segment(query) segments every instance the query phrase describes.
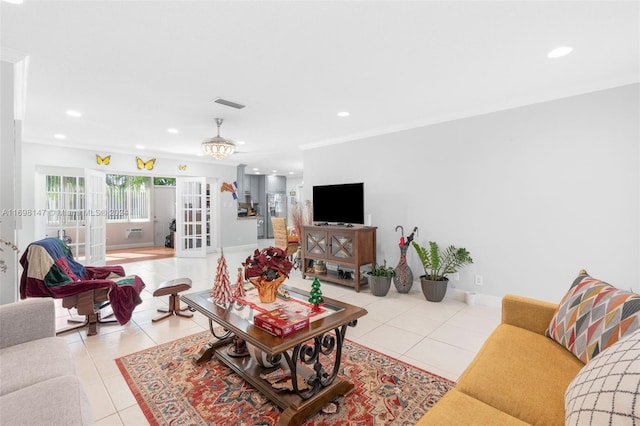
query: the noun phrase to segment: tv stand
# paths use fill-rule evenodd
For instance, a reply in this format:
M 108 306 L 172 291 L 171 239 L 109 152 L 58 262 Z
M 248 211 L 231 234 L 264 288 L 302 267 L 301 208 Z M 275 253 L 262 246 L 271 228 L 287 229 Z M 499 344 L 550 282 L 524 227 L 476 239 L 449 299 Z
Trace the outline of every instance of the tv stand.
M 328 281 L 355 288 L 356 293 L 360 291 L 360 287 L 367 284 L 366 278 L 361 277 L 360 270 L 361 266 L 376 263 L 376 227 L 346 226 L 324 225 L 320 228 L 313 225 L 305 225 L 302 231 L 302 277 L 312 276 L 324 281 Z M 328 270 L 326 274 L 317 274 L 312 269 L 306 270 L 309 260 L 320 261 L 335 265 L 354 269 L 353 279 L 346 279 L 339 277 L 336 271 Z

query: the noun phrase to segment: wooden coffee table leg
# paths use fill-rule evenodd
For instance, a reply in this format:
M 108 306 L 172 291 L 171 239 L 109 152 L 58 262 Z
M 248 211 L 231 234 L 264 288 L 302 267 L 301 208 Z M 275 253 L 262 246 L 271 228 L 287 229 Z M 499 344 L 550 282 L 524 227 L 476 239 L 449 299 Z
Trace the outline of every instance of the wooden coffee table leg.
M 295 426 L 303 424 L 305 419 L 309 416 L 317 413 L 328 403 L 332 401 L 339 395 L 345 395 L 355 388 L 352 383 L 338 379 L 327 389 L 309 400 L 304 401 L 301 407 L 290 407 L 286 409 L 281 413 L 278 423 L 279 426 Z
M 198 353 L 193 356 L 192 361 L 195 365 L 199 365 L 210 360 L 213 356 L 216 349 L 220 347 L 228 344 L 232 341 L 232 337 L 208 343 L 201 348 Z

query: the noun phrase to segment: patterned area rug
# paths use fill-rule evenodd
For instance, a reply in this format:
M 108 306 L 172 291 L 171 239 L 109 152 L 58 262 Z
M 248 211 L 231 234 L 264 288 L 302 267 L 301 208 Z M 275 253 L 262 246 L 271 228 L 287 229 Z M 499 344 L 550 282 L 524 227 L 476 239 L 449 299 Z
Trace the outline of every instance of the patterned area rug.
M 120 358 L 115 361 L 151 425 L 276 425 L 280 414 L 279 408 L 270 402 L 259 392 L 246 383 L 229 368 L 215 359 L 196 367 L 190 360 L 212 338 L 210 332 L 206 331 Z M 355 384 L 354 390 L 328 404 L 317 414 L 306 419 L 304 425 L 414 425 L 430 407 L 454 386 L 453 382 L 379 353 L 350 341 L 345 341 L 340 375 Z

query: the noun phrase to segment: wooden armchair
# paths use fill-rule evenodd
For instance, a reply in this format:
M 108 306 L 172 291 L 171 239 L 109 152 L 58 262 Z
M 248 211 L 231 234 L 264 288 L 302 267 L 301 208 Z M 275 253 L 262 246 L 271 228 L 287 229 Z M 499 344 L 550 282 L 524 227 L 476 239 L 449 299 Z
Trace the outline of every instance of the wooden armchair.
M 77 324 L 57 331 L 57 334 L 88 325 L 87 335 L 97 335 L 97 323 L 116 321 L 105 321 L 101 318 L 100 310 L 110 304 L 117 322 L 125 325 L 130 319 L 135 306 L 141 303 L 140 293 L 145 286 L 139 276 L 126 276 L 122 266 L 106 266 L 100 267 L 84 266 L 74 260 L 70 249 L 63 241 L 56 238 L 48 238 L 31 243 L 27 248 L 20 260 L 23 270 L 20 285 L 20 295 L 22 299 L 29 297 L 46 297 L 61 298 L 64 308 L 76 308 L 79 315 L 84 316 L 83 320 L 68 320 Z
M 286 218 L 282 217 L 273 217 L 271 218 L 274 234 L 274 246 L 283 250 L 287 253 L 287 256 L 293 260 L 299 249 L 300 243 L 297 236 L 293 238 L 289 236 L 286 223 Z

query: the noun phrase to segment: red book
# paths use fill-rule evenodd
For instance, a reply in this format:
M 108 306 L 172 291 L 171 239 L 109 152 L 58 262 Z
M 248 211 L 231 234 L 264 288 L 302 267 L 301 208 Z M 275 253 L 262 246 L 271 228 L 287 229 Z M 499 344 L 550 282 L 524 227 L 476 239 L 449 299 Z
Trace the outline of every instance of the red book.
M 309 326 L 309 313 L 307 309 L 298 310 L 291 307 L 278 308 L 265 313 L 261 313 L 254 316 L 254 325 L 276 336 L 285 337 L 297 331 L 305 329 Z

